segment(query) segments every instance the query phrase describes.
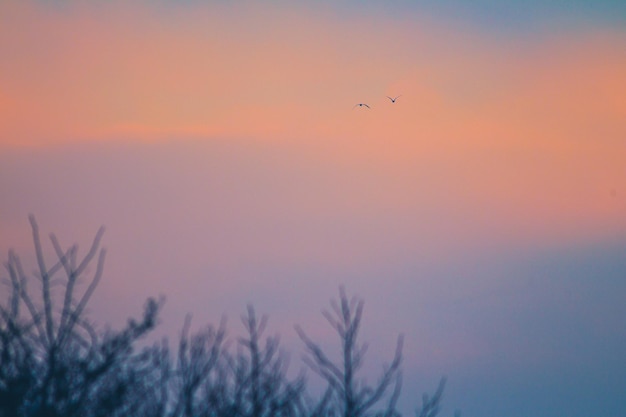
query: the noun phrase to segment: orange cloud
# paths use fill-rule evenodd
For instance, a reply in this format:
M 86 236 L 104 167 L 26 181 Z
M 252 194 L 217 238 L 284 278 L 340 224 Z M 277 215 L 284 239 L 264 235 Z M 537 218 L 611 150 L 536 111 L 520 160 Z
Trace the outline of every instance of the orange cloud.
M 14 59 L 0 73 L 6 101 L 13 102 L 14 116 L 0 131 L 2 142 L 41 142 L 113 137 L 119 135 L 166 137 L 177 134 L 205 136 L 250 137 L 265 139 L 307 137 L 388 137 L 412 139 L 474 141 L 528 140 L 527 136 L 549 132 L 562 138 L 580 123 L 620 134 L 616 121 L 624 118 L 624 59 L 616 56 L 626 42 L 622 35 L 604 35 L 603 39 L 561 40 L 552 45 L 529 48 L 516 55 L 505 49 L 521 45 L 492 42 L 473 34 L 449 33 L 426 22 L 420 26 L 406 22 L 379 22 L 364 16 L 351 20 L 300 9 L 263 11 L 249 6 L 237 8 L 198 6 L 165 16 L 158 11 L 117 6 L 72 6 L 69 11 L 9 6 L 10 23 L 3 26 L 3 49 L 14 51 Z M 348 111 L 357 101 L 366 101 L 378 108 L 370 116 Z M 392 109 L 385 94 L 405 95 Z M 577 46 L 554 56 L 570 43 Z M 21 38 L 22 27 L 33 32 Z M 572 128 L 567 127 L 570 118 L 575 119 Z M 589 76 L 602 81 L 588 82 Z
M 251 6 L 196 6 L 166 11 L 159 9 L 110 5 L 70 6 L 59 11 L 38 6 L 5 6 L 0 31 L 0 50 L 11 59 L 0 68 L 0 146 L 119 139 L 157 140 L 185 137 L 243 138 L 261 141 L 308 141 L 351 164 L 372 164 L 403 178 L 405 186 L 418 175 L 415 164 L 437 165 L 462 210 L 507 234 L 507 227 L 514 227 L 517 233 L 550 225 L 570 230 L 571 226 L 612 228 L 622 215 L 608 196 L 612 187 L 621 190 L 626 182 L 626 76 L 626 35 L 599 29 L 558 35 L 542 34 L 530 39 L 492 39 L 466 30 L 453 31 L 429 21 L 393 21 L 366 15 L 347 18 L 297 7 L 282 9 Z M 391 200 L 409 211 L 421 203 L 410 196 L 394 195 Z M 356 102 L 367 102 L 373 109 L 353 108 Z M 394 105 L 385 95 L 403 95 Z M 506 212 L 505 227 L 494 220 Z

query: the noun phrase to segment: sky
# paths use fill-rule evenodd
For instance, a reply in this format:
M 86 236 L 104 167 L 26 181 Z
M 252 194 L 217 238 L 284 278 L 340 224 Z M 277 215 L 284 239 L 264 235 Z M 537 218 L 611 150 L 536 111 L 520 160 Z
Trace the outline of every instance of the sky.
M 329 347 L 334 335 L 321 314 L 343 284 L 348 292 L 366 300 L 362 336 L 371 343 L 364 375 L 373 382 L 383 362 L 391 360 L 397 334 L 405 334 L 404 381 L 400 407 L 405 416 L 412 415 L 424 391 L 433 392 L 441 375 L 448 376 L 442 415 L 451 415 L 458 408 L 464 416 L 626 416 L 626 255 L 626 3 L 619 1 L 432 1 L 258 2 L 190 1 L 84 2 L 44 0 L 0 3 L 0 253 L 5 260 L 11 247 L 27 262 L 34 257 L 27 214 L 35 214 L 44 235 L 53 232 L 67 245 L 77 242 L 84 251 L 100 226 L 105 225 L 106 270 L 90 309 L 101 325 L 122 326 L 128 316 L 137 316 L 146 297 L 163 295 L 167 298 L 157 336 L 175 339 L 188 312 L 198 327 L 227 316 L 231 336 L 244 329 L 238 319 L 249 302 L 270 317 L 270 330 L 279 334 L 296 370 L 303 347 L 293 329 L 295 323 Z

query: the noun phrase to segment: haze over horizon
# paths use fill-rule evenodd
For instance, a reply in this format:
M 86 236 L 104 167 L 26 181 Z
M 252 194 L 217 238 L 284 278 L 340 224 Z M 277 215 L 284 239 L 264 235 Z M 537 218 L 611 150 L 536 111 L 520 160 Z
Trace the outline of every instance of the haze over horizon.
M 270 316 L 269 331 L 279 333 L 297 371 L 302 347 L 292 327 L 297 323 L 324 343 L 332 343 L 332 331 L 320 313 L 341 286 L 365 300 L 363 339 L 370 341 L 366 371 L 371 379 L 392 354 L 396 336 L 402 332 L 406 338 L 401 412 L 411 416 L 424 391 L 433 392 L 441 375 L 448 376 L 442 416 L 460 408 L 463 416 L 616 416 L 626 414 L 626 325 L 626 5 L 622 2 L 457 1 L 319 2 L 135 2 L 60 2 L 51 0 L 1 3 L 0 17 L 0 254 L 14 248 L 26 262 L 33 256 L 28 214 L 36 215 L 44 236 L 53 231 L 66 244 L 88 245 L 100 225 L 106 225 L 104 244 L 108 250 L 104 276 L 91 307 L 97 322 L 117 325 L 138 312 L 148 295 L 167 298 L 157 336 L 177 337 L 185 314 L 192 312 L 194 327 L 229 316 L 229 334 L 236 335 L 247 302 Z M 353 107 L 366 102 L 372 109 Z

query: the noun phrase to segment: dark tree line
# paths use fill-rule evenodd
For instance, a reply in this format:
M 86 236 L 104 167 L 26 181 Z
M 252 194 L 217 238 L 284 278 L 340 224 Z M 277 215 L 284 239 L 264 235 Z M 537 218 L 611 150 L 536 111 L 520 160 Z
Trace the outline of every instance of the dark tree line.
M 400 415 L 396 407 L 401 388 L 402 336 L 398 337 L 395 353 L 390 363 L 385 365 L 376 384 L 369 384 L 358 376 L 367 348 L 358 338 L 364 304 L 362 300 L 348 297 L 344 289 L 340 288 L 339 301 L 331 301 L 331 310 L 322 312 L 339 337 L 341 357 L 336 362 L 297 325 L 296 330 L 305 347 L 304 363 L 326 382 L 327 388 L 319 398 L 314 398 L 307 392 L 305 374 L 292 378 L 287 375 L 288 361 L 277 336 L 266 336 L 267 316 L 258 316 L 251 305 L 242 317 L 245 335 L 237 338 L 228 338 L 224 319 L 217 327 L 210 325 L 195 332 L 190 331 L 191 317 L 186 317 L 175 349 L 171 348 L 167 339 L 145 348 L 138 349 L 138 341 L 156 327 L 163 301 L 152 298 L 147 299 L 140 319 L 129 319 L 125 327 L 119 330 L 99 331 L 86 314 L 86 307 L 102 276 L 106 251 L 100 247 L 104 229 L 99 230 L 86 254 L 79 257 L 77 244 L 64 249 L 54 234 L 49 235 L 54 255 L 54 261 L 46 260 L 36 220 L 30 215 L 37 271 L 28 275 L 18 255 L 11 250 L 4 265 L 7 275 L 2 277 L 2 292 L 7 294 L 0 302 L 0 417 L 96 417 L 103 416 L 174 417 L 368 417 L 394 417 Z M 435 417 L 439 411 L 445 380 L 441 382 L 433 397 L 424 394 L 422 405 L 416 409 L 416 417 Z

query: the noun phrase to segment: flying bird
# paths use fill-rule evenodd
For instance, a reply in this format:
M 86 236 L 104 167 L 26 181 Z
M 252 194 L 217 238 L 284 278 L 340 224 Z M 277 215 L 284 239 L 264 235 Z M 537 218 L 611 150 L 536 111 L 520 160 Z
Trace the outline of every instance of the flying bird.
M 399 95 L 394 98 L 387 96 L 387 98 L 391 100 L 392 103 L 395 103 L 398 98 L 402 96 L 400 95 Z
M 358 106 L 359 107 L 368 107 L 366 108 L 370 109 L 370 106 L 364 103 L 358 103 L 357 105 L 356 103 L 354 107 L 353 105 L 353 109 Z

